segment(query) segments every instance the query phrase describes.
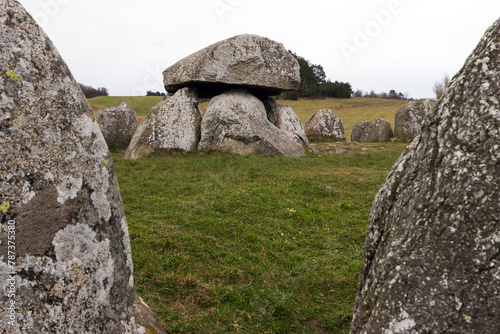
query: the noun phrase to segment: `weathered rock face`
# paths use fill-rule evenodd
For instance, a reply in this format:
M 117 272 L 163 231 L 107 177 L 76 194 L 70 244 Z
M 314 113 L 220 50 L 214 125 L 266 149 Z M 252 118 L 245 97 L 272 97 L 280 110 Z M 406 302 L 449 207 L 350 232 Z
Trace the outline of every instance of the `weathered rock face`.
M 422 123 L 425 116 L 435 105 L 437 101 L 433 99 L 422 99 L 417 101 L 413 101 L 407 104 L 396 111 L 394 133 L 395 137 L 401 140 L 411 140 L 420 134 Z
M 135 111 L 126 103 L 123 102 L 112 108 L 101 109 L 95 117 L 108 146 L 120 148 L 127 148 L 138 126 L 137 115 Z
M 305 125 L 305 131 L 308 138 L 312 140 L 315 139 L 331 138 L 331 139 L 339 141 L 346 141 L 346 136 L 344 130 L 343 124 L 340 118 L 335 115 L 331 110 L 323 109 L 312 115 Z
M 10 333 L 137 333 L 133 312 L 133 284 L 131 252 L 126 221 L 111 158 L 104 139 L 82 92 L 52 43 L 17 1 L 3 0 L 0 9 L 0 225 L 0 274 L 0 308 L 5 311 L 14 304 L 17 312 L 1 312 L 0 327 Z M 7 235 L 15 238 L 15 247 L 8 249 Z M 9 295 L 14 286 L 15 297 Z M 8 250 L 15 254 L 8 257 Z
M 281 155 L 295 157 L 304 155 L 304 148 L 299 144 L 284 131 L 279 129 L 268 120 L 264 104 L 258 99 L 244 90 L 235 89 L 213 98 L 210 103 L 203 119 L 201 128 L 202 134 L 198 150 L 216 149 L 242 155 L 246 155 L 258 153 L 268 155 Z
M 200 130 L 202 114 L 198 107 L 198 99 L 196 89 L 187 87 L 177 92 L 173 97 L 164 98 L 158 105 L 153 108 L 148 116 L 146 116 L 139 126 L 133 138 L 125 155 L 125 159 L 137 159 L 151 154 L 155 152 L 166 152 L 170 150 L 182 150 L 188 152 L 196 152 L 201 135 Z
M 300 68 L 298 62 L 285 48 L 282 44 L 260 36 L 246 34 L 237 36 L 211 45 L 181 60 L 167 69 L 163 72 L 165 88 L 169 92 L 174 92 L 186 86 L 193 86 L 199 88 L 199 97 L 211 97 L 218 95 L 235 86 L 240 86 L 254 94 L 275 95 L 284 91 L 297 90 L 300 83 Z
M 377 142 L 388 141 L 394 137 L 390 122 L 379 118 L 371 121 L 367 121 L 358 123 L 354 125 L 351 135 L 351 141 L 362 142 Z
M 144 334 L 167 334 L 165 330 L 162 327 L 158 319 L 155 314 L 143 300 L 135 291 L 134 294 L 134 314 L 137 324 L 141 325 L 145 330 Z
M 269 98 L 264 101 L 264 104 L 266 108 L 267 116 L 268 120 L 278 128 L 286 132 L 293 139 L 298 143 L 304 147 L 302 148 L 307 148 L 309 144 L 304 128 L 301 121 L 290 106 L 284 106 L 279 104 L 273 99 Z
M 500 325 L 500 178 L 500 105 L 498 93 L 500 89 L 500 19 L 486 33 L 461 70 L 453 79 L 445 94 L 436 107 L 426 116 L 420 136 L 415 139 L 396 164 L 377 196 L 372 207 L 364 253 L 363 265 L 351 333 L 498 333 Z

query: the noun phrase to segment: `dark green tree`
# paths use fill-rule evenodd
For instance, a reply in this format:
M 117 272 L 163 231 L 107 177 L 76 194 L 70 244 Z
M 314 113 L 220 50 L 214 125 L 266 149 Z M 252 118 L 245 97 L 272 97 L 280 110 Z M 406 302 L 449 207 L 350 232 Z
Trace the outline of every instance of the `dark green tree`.
M 322 66 L 310 63 L 310 61 L 290 51 L 290 52 L 297 60 L 299 64 L 301 80 L 297 95 L 301 97 L 325 97 L 350 98 L 353 93 L 352 88 L 350 84 L 336 81 L 332 83 L 326 76 L 326 74 Z

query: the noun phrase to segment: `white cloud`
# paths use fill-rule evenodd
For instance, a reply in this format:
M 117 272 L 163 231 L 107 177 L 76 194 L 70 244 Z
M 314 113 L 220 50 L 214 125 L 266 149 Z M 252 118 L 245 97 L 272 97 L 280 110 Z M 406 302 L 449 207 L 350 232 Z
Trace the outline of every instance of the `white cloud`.
M 432 96 L 432 84 L 446 72 L 453 76 L 460 68 L 487 28 L 498 18 L 500 7 L 498 0 L 478 0 L 473 4 L 469 2 L 418 0 L 360 0 L 342 1 L 320 0 L 191 0 L 187 1 L 75 0 L 20 0 L 26 9 L 41 23 L 70 67 L 77 80 L 88 85 L 108 87 L 112 95 L 131 95 L 140 87 L 162 91 L 161 71 L 183 57 L 212 43 L 241 33 L 254 33 L 282 42 L 286 47 L 316 64 L 321 64 L 330 79 L 350 82 L 354 88 L 380 91 L 397 90 L 418 98 Z M 369 43 L 348 61 L 341 48 L 345 44 L 353 44 L 359 30 L 369 35 Z M 389 19 L 383 13 L 391 13 Z

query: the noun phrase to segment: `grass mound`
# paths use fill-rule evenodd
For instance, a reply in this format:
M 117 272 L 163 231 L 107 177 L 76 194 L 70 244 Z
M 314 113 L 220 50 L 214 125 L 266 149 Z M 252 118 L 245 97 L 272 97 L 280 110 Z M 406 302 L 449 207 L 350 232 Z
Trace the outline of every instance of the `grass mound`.
M 367 144 L 343 143 L 314 143 L 310 154 L 301 158 L 249 156 L 245 157 L 215 153 L 145 158 L 137 161 L 123 161 L 121 152 L 113 153 L 114 163 L 122 194 L 131 238 L 136 289 L 155 311 L 169 333 L 348 333 L 354 304 L 370 207 L 374 197 L 392 166 L 407 145 L 401 143 Z

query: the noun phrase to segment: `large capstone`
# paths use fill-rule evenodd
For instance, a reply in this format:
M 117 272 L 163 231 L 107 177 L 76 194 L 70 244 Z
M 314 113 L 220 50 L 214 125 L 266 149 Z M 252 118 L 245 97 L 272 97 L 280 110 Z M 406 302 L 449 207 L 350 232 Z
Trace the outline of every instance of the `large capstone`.
M 109 147 L 123 148 L 127 149 L 138 126 L 137 114 L 127 103 L 123 102 L 116 106 L 109 108 L 100 109 L 96 117 L 98 123 L 101 131 Z
M 420 136 L 415 139 L 396 164 L 375 199 L 370 216 L 359 287 L 351 330 L 351 334 L 372 333 L 499 333 L 500 323 L 500 101 L 500 19 L 488 30 L 457 75 L 453 78 L 446 92 L 436 107 L 426 116 Z
M 202 136 L 198 147 L 199 151 L 214 149 L 242 155 L 258 154 L 271 155 L 280 155 L 292 157 L 304 156 L 304 147 L 300 144 L 287 132 L 278 128 L 268 120 L 265 106 L 259 99 L 242 89 L 234 89 L 213 98 L 208 107 L 202 122 L 201 128 Z
M 198 107 L 198 99 L 196 89 L 187 87 L 178 91 L 173 97 L 165 97 L 157 106 L 153 107 L 149 115 L 145 117 L 139 126 L 131 142 L 125 155 L 125 159 L 136 159 L 147 156 L 155 152 L 167 152 L 173 150 L 181 150 L 187 152 L 196 152 L 200 137 L 200 129 L 202 118 L 202 114 Z
M 0 328 L 9 333 L 137 333 L 133 312 L 133 278 L 130 243 L 120 194 L 109 151 L 89 105 L 66 65 L 47 36 L 18 2 L 13 0 L 2 0 L 0 8 L 0 220 L 0 309 Z M 6 311 L 14 306 L 14 312 Z
M 186 86 L 194 86 L 198 88 L 200 97 L 211 97 L 218 95 L 235 86 L 241 87 L 256 95 L 276 95 L 285 91 L 294 91 L 298 89 L 300 82 L 300 68 L 296 59 L 282 44 L 260 36 L 246 34 L 230 38 L 211 45 L 181 60 L 170 67 L 163 72 L 165 88 L 169 92 L 174 92 Z
M 367 121 L 356 123 L 352 130 L 351 137 L 351 141 L 356 142 L 378 142 L 389 141 L 394 136 L 390 122 L 386 120 L 378 118 L 371 121 Z
M 437 101 L 433 99 L 422 99 L 420 100 L 410 102 L 396 111 L 395 118 L 395 123 L 394 134 L 397 139 L 405 141 L 410 141 L 420 134 L 422 123 L 426 114 L 436 105 Z

